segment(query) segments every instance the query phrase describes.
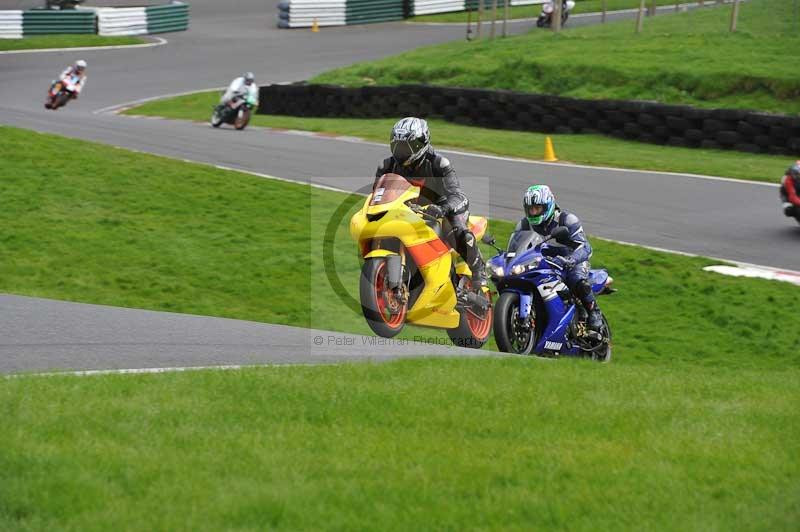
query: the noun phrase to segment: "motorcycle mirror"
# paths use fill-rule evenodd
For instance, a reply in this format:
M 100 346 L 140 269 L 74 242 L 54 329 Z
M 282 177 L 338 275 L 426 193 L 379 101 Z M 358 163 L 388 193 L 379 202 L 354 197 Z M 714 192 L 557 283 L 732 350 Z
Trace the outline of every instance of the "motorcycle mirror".
M 496 245 L 496 240 L 492 234 L 486 233 L 484 235 L 481 240 L 483 243 L 492 247 L 499 252 L 502 253 L 505 251 L 497 246 Z

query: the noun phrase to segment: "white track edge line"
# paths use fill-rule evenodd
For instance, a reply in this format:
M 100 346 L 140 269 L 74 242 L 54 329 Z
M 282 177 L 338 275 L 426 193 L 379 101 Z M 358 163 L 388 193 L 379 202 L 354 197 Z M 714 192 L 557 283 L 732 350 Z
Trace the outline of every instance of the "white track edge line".
M 153 374 L 187 372 L 212 370 L 223 371 L 231 371 L 263 368 L 317 366 L 335 365 L 338 363 L 320 363 L 316 364 L 308 363 L 288 363 L 257 364 L 229 365 L 189 366 L 139 368 L 123 369 L 91 370 L 63 371 L 36 373 L 18 373 L 5 375 L 4 378 L 45 377 L 76 376 L 90 376 L 140 374 Z
M 137 49 L 155 47 L 164 45 L 168 43 L 167 39 L 160 37 L 153 37 L 155 42 L 130 45 L 90 46 L 82 47 L 60 48 L 41 49 L 19 50 L 0 51 L 0 55 L 26 54 L 37 53 L 53 53 L 62 52 L 85 51 L 97 51 L 123 49 Z
M 215 87 L 210 88 L 181 92 L 140 99 L 120 104 L 117 104 L 98 109 L 92 112 L 94 114 L 98 114 L 119 112 L 151 102 L 159 100 L 189 95 L 198 93 L 223 90 L 227 87 Z

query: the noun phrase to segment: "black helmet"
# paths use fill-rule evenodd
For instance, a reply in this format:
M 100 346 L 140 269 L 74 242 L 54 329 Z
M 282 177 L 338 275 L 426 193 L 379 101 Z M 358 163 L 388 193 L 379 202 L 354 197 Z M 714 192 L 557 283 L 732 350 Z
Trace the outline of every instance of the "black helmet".
M 390 146 L 392 154 L 397 161 L 404 166 L 410 166 L 419 161 L 428 152 L 430 145 L 430 134 L 426 120 L 413 117 L 407 117 L 397 122 L 392 129 L 390 140 Z

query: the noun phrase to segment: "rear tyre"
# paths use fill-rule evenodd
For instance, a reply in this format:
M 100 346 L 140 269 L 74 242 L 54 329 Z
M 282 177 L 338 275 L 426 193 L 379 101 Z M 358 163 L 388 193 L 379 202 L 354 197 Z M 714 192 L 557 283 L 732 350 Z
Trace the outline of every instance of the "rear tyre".
M 526 355 L 530 354 L 535 346 L 536 338 L 534 327 L 524 327 L 519 318 L 519 294 L 512 292 L 503 292 L 497 301 L 494 311 L 494 336 L 500 351 Z
M 491 294 L 487 293 L 487 297 L 489 297 L 489 307 L 484 311 L 463 307 L 459 309 L 458 327 L 454 329 L 447 329 L 447 335 L 452 343 L 459 347 L 465 347 L 469 349 L 480 349 L 489 340 L 489 336 L 492 332 L 492 324 L 494 321 L 494 313 L 492 310 Z M 465 288 L 472 289 L 472 282 L 468 279 L 465 284 Z
M 493 318 L 493 310 L 491 304 L 491 294 L 487 292 L 486 295 L 489 299 L 489 306 L 485 311 L 464 307 L 459 309 L 459 324 L 456 328 L 447 330 L 448 335 L 455 346 L 474 349 L 479 349 L 487 342 L 492 330 Z M 467 281 L 466 288 L 471 289 L 471 281 Z
M 382 259 L 367 259 L 363 266 L 360 281 L 360 295 L 362 310 L 367 323 L 373 332 L 379 336 L 386 338 L 392 338 L 401 332 L 406 322 L 407 304 L 397 300 L 386 282 L 386 261 Z

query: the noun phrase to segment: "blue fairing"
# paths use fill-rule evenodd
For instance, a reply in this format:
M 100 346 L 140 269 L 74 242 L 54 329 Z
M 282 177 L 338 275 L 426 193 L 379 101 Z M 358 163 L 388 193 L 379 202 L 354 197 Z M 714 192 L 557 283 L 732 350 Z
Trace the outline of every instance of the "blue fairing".
M 577 354 L 580 349 L 571 337 L 570 328 L 576 312 L 576 307 L 573 299 L 562 299 L 563 292 L 569 290 L 565 284 L 564 273 L 558 265 L 550 263 L 548 258 L 550 245 L 540 240 L 537 235 L 516 234 L 509 243 L 509 251 L 493 257 L 488 263 L 490 271 L 494 272 L 492 278 L 500 292 L 514 292 L 519 294 L 519 318 L 526 319 L 536 308 L 541 314 L 536 314 L 538 338 L 533 353 L 557 352 L 564 354 Z M 590 270 L 589 279 L 593 291 L 598 294 L 603 291 L 609 278 L 608 273 L 604 269 Z

